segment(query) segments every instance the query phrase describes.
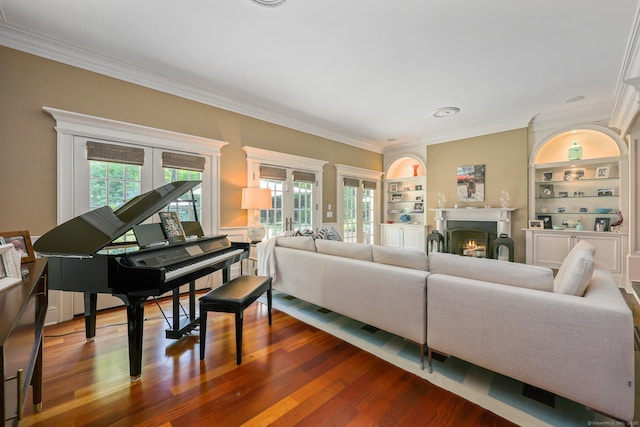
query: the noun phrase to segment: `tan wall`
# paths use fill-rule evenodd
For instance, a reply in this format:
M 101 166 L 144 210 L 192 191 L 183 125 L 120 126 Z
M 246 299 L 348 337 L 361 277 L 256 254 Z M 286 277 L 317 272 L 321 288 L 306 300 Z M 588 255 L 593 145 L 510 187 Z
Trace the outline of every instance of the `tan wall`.
M 511 200 L 508 206 L 517 208 L 512 217 L 512 235 L 515 247 L 515 261 L 525 262 L 526 255 L 525 234 L 521 229 L 527 227 L 527 202 L 528 177 L 527 128 L 515 130 L 427 146 L 427 208 L 436 208 L 438 191 L 446 196 L 446 207 L 452 207 L 457 203 L 464 207 L 489 205 L 493 207 L 500 207 L 501 190 L 508 190 Z M 481 203 L 460 203 L 456 199 L 457 166 L 486 164 L 485 179 L 485 201 Z M 428 224 L 435 228 L 434 214 L 427 215 Z
M 56 145 L 55 120 L 41 109 L 45 106 L 225 141 L 230 144 L 222 149 L 221 164 L 221 227 L 246 226 L 246 212 L 240 209 L 241 188 L 246 186 L 246 167 L 245 154 L 240 147 L 248 146 L 294 154 L 326 161 L 323 186 L 323 214 L 327 204 L 336 205 L 336 180 L 334 163 L 340 163 L 378 171 L 382 171 L 382 155 L 290 129 L 84 70 L 0 46 L 0 179 L 3 184 L 0 190 L 0 230 L 29 230 L 32 235 L 40 235 L 56 225 Z

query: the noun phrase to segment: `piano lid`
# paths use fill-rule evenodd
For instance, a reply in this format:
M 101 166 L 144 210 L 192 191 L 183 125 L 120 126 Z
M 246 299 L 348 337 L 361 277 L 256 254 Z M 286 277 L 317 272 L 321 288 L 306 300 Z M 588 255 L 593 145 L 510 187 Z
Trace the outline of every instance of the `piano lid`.
M 44 255 L 89 256 L 97 252 L 119 237 L 123 235 L 135 225 L 138 225 L 200 183 L 200 181 L 177 181 L 165 185 L 133 198 L 114 211 L 110 207 L 106 206 L 90 211 L 57 226 L 36 240 L 34 244 L 34 250 Z

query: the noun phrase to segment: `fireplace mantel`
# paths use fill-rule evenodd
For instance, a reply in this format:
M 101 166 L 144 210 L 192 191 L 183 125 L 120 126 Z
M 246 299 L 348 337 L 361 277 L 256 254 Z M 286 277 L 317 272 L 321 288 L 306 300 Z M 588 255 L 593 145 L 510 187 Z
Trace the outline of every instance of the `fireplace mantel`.
M 436 228 L 440 233 L 444 235 L 447 228 L 447 221 L 481 221 L 496 222 L 497 226 L 496 232 L 498 236 L 504 233 L 511 237 L 511 213 L 518 208 L 434 208 L 430 210 L 435 212 Z

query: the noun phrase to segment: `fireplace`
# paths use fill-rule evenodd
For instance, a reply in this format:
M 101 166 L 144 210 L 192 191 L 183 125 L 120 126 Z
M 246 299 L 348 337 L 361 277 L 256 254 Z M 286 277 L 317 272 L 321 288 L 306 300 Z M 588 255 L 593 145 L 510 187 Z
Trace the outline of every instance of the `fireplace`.
M 449 221 L 446 233 L 446 247 L 450 253 L 466 256 L 482 258 L 492 258 L 491 250 L 493 243 L 497 236 L 495 222 L 473 221 Z
M 492 250 L 495 239 L 502 235 L 511 236 L 511 212 L 515 211 L 515 208 L 459 208 L 455 209 L 445 208 L 431 209 L 436 212 L 436 228 L 445 238 L 445 246 L 450 253 L 467 256 L 493 258 Z

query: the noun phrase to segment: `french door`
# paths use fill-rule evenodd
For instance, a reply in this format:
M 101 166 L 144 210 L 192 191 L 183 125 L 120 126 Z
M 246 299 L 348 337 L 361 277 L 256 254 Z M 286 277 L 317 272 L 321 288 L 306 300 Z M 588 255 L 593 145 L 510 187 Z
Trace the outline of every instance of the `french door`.
M 246 146 L 242 148 L 247 153 L 247 187 L 254 187 L 269 188 L 272 192 L 272 208 L 260 210 L 260 221 L 266 228 L 266 239 L 285 232 L 301 231 L 309 229 L 315 230 L 322 225 L 322 214 L 321 216 L 323 168 L 327 162 L 304 157 Z M 254 212 L 250 210 L 248 217 L 253 218 Z
M 260 176 L 259 187 L 271 189 L 272 195 L 272 209 L 261 209 L 260 216 L 261 223 L 266 227 L 266 238 L 274 237 L 284 232 L 301 231 L 314 228 L 314 211 L 318 210 L 317 202 L 315 203 L 317 183 L 314 173 L 284 168 L 263 165 L 259 168 Z

